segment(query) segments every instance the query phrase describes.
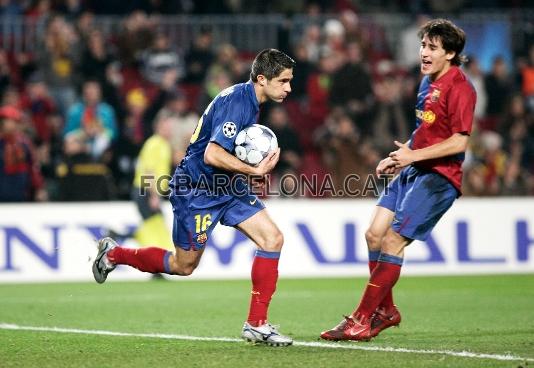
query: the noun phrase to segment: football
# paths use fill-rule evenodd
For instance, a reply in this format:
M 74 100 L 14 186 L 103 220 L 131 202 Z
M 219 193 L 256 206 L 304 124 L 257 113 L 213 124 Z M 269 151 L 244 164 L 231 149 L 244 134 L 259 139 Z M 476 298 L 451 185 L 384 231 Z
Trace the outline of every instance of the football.
M 277 139 L 272 130 L 265 126 L 258 124 L 253 124 L 239 132 L 235 140 L 235 156 L 245 163 L 255 166 L 259 164 L 268 154 L 270 152 L 277 149 L 278 145 Z

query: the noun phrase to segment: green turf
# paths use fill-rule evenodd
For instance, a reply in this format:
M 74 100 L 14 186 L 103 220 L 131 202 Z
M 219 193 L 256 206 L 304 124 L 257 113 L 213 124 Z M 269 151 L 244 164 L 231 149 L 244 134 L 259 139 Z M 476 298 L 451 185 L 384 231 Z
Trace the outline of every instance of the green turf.
M 38 326 L 140 333 L 159 333 L 237 338 L 248 308 L 249 281 L 159 281 L 128 283 L 112 282 L 101 285 L 85 283 L 0 285 L 0 322 L 28 326 Z M 278 367 L 519 367 L 534 366 L 534 362 L 503 361 L 432 354 L 347 350 L 297 346 L 282 348 L 255 346 L 240 342 L 187 341 L 136 337 L 104 336 L 25 331 L 0 330 L 0 367 Z M 534 360 L 534 275 L 501 275 L 462 277 L 402 277 L 396 288 L 396 301 L 403 313 L 401 328 L 387 330 L 370 343 L 339 343 L 343 345 L 404 348 L 419 350 L 445 350 L 495 354 L 509 354 Z M 271 307 L 270 319 L 298 341 L 317 342 L 319 332 L 336 324 L 343 314 L 351 311 L 365 283 L 365 279 L 317 279 L 297 280 L 281 279 Z

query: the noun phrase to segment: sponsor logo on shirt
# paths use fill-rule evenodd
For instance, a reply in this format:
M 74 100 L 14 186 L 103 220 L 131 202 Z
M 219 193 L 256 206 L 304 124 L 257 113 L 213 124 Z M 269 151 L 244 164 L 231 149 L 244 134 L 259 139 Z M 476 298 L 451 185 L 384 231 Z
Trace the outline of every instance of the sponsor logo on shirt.
M 431 124 L 435 122 L 436 116 L 434 112 L 430 110 L 424 110 L 426 111 L 416 109 L 415 111 L 416 113 L 416 117 L 424 122 L 428 124 Z

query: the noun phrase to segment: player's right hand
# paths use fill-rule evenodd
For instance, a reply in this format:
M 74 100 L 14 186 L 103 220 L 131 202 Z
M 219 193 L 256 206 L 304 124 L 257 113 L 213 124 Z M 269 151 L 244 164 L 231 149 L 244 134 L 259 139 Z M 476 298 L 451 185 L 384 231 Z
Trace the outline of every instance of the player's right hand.
M 376 174 L 379 178 L 382 175 L 386 174 L 387 175 L 394 174 L 396 170 L 396 166 L 395 162 L 391 157 L 387 157 L 379 162 L 376 169 Z
M 256 168 L 256 174 L 262 176 L 267 174 L 273 170 L 279 160 L 281 151 L 279 147 L 278 149 L 269 153 L 259 164 Z

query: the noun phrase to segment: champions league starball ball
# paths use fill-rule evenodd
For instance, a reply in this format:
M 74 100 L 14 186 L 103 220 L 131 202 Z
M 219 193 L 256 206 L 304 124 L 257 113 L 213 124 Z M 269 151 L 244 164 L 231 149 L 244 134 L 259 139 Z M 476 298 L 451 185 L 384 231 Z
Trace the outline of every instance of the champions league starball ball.
M 255 166 L 259 164 L 270 152 L 276 150 L 278 147 L 277 139 L 273 131 L 267 127 L 259 124 L 253 124 L 239 132 L 235 140 L 235 154 L 237 158 L 246 163 Z

